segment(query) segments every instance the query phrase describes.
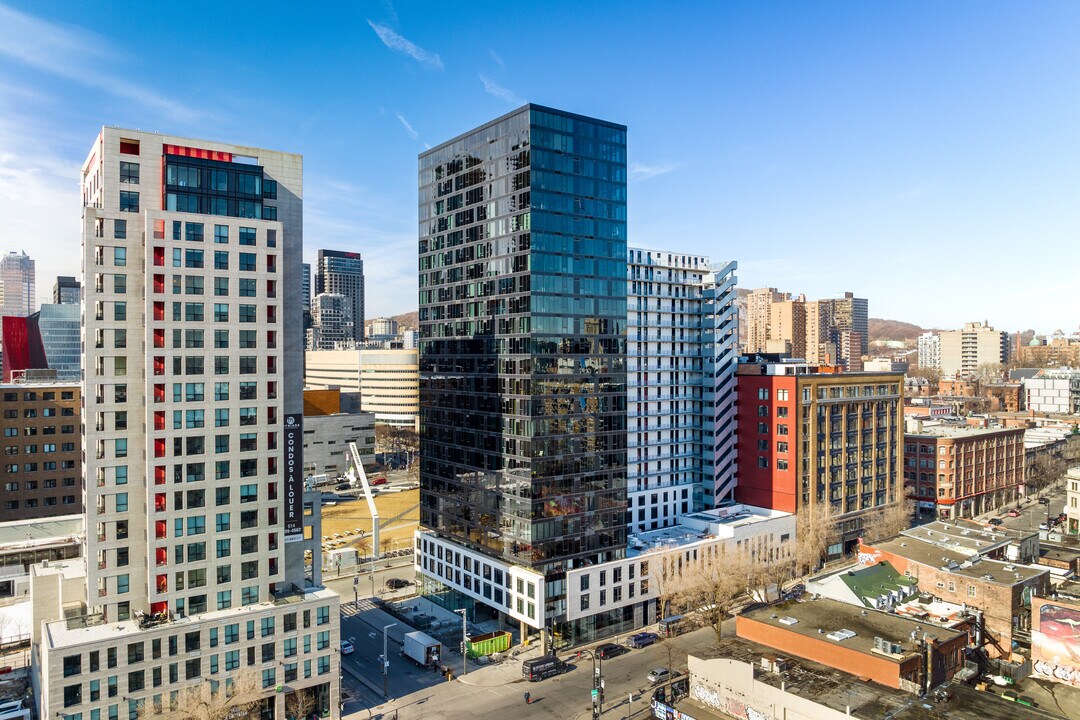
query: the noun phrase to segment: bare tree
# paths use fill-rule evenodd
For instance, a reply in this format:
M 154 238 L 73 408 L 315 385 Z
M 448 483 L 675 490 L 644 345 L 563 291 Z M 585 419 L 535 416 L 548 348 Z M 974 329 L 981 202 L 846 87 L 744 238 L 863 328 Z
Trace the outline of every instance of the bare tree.
M 718 641 L 722 638 L 722 624 L 729 616 L 739 598 L 747 593 L 749 582 L 757 564 L 744 549 L 719 555 L 695 568 L 684 576 L 686 583 L 683 589 L 686 607 L 695 610 L 699 620 L 714 631 Z
M 649 562 L 652 569 L 650 574 L 651 582 L 657 593 L 659 616 L 665 618 L 677 613 L 676 607 L 680 607 L 679 601 L 683 593 L 685 584 L 674 555 L 673 548 L 669 546 L 662 546 L 646 553 L 642 560 Z
M 878 542 L 896 535 L 912 526 L 915 513 L 915 501 L 911 498 L 902 495 L 897 501 L 878 508 L 866 516 L 863 522 L 863 528 L 862 537 L 869 543 Z
M 1035 459 L 1027 474 L 1026 483 L 1030 495 L 1032 490 L 1040 493 L 1059 479 L 1067 471 L 1067 462 L 1057 454 L 1045 454 Z
M 840 536 L 836 521 L 830 517 L 827 503 L 818 502 L 810 504 L 804 503 L 799 507 L 796 517 L 797 542 L 796 547 L 796 571 L 800 574 L 810 574 L 817 571 L 827 556 L 828 548 L 839 541 Z
M 383 536 L 380 541 L 380 547 L 381 551 L 384 555 L 389 553 L 392 547 L 394 542 L 393 538 L 387 536 Z
M 138 717 L 159 720 L 239 720 L 258 717 L 260 704 L 271 692 L 262 688 L 260 678 L 254 670 L 245 668 L 222 682 L 202 683 L 178 689 L 175 700 L 167 693 L 160 704 L 149 702 L 140 709 Z
M 316 710 L 317 700 L 315 693 L 309 689 L 300 689 L 287 694 L 285 698 L 285 711 L 287 720 L 303 720 Z

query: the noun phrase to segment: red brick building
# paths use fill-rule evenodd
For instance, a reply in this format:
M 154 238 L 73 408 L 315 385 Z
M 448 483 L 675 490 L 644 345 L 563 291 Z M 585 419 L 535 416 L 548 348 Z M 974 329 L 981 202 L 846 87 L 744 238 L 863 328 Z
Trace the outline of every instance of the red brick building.
M 861 544 L 857 561 L 863 565 L 872 565 L 882 561 L 888 562 L 898 571 L 916 580 L 920 592 L 927 593 L 947 602 L 965 605 L 982 613 L 982 642 L 991 655 L 1004 656 L 1010 655 L 1014 628 L 1030 628 L 1030 605 L 1033 597 L 1046 595 L 1051 587 L 1049 570 L 983 558 L 972 561 L 970 552 L 952 549 L 901 535 L 872 545 Z
M 937 425 L 924 425 L 905 435 L 904 476 L 909 495 L 914 496 L 921 510 L 933 510 L 938 518 L 973 517 L 1016 501 L 1024 478 L 1024 430 L 1020 428 L 994 428 L 986 429 Z
M 891 688 L 917 693 L 936 686 L 948 680 L 963 666 L 962 653 L 968 642 L 967 633 L 917 622 L 900 616 L 822 598 L 805 602 L 787 602 L 770 606 L 736 616 L 736 630 L 738 637 L 770 647 L 782 653 L 806 659 Z M 931 662 L 927 679 L 927 657 Z

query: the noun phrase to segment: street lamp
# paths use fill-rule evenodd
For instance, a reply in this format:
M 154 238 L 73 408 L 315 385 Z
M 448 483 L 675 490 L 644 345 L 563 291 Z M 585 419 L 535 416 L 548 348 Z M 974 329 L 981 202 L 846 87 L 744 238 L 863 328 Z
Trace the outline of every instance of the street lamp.
M 383 641 L 382 670 L 384 677 L 384 699 L 388 697 L 388 673 L 389 661 L 387 653 L 387 631 L 390 627 L 394 627 L 398 623 L 391 623 L 383 626 Z
M 461 649 L 463 660 L 463 664 L 462 677 L 467 673 L 467 610 L 463 608 L 461 609 L 455 609 L 454 612 L 462 614 L 462 644 Z
M 591 658 L 593 667 L 592 706 L 592 716 L 593 720 L 597 720 L 601 717 L 603 709 L 604 687 L 604 682 L 602 674 L 602 656 L 597 655 L 596 651 L 588 650 L 582 650 L 577 653 L 579 658 L 587 654 Z

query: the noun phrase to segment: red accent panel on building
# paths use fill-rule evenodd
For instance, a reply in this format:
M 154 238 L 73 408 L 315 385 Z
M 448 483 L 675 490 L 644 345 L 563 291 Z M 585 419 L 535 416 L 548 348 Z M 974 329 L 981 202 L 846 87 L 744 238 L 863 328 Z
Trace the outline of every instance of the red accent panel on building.
M 120 153 L 124 154 L 139 155 L 140 153 L 140 142 L 131 140 L 120 140 Z
M 30 362 L 26 318 L 14 316 L 3 316 L 2 322 L 3 370 L 3 376 L 4 382 L 11 382 L 13 372 L 29 369 Z
M 737 430 L 738 468 L 739 483 L 736 489 L 736 498 L 738 502 L 792 513 L 796 513 L 798 489 L 797 480 L 799 430 L 796 397 L 797 377 L 790 375 L 738 375 L 737 380 L 738 415 Z M 778 451 L 778 442 L 786 442 L 788 450 L 785 454 Z M 786 390 L 788 400 L 777 400 L 778 390 Z M 777 469 L 777 460 L 786 460 L 787 469 Z M 778 425 L 787 426 L 787 435 L 778 434 Z M 768 427 L 768 433 L 758 433 L 761 422 Z M 762 390 L 768 390 L 768 399 L 758 399 Z M 779 417 L 780 407 L 786 408 L 787 417 Z M 767 414 L 758 415 L 761 406 L 767 408 Z M 766 450 L 759 449 L 758 441 L 764 441 Z M 758 461 L 765 458 L 766 467 L 761 467 Z
M 221 151 L 214 151 L 201 148 L 194 148 L 190 147 L 165 144 L 163 147 L 163 154 L 167 154 L 226 162 L 232 162 L 232 153 Z

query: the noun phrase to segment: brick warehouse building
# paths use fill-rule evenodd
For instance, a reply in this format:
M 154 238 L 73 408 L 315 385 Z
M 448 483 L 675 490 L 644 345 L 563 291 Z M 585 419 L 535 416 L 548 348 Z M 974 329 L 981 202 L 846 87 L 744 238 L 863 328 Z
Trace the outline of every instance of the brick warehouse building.
M 785 654 L 796 656 L 893 688 L 920 693 L 950 679 L 962 666 L 962 653 L 967 644 L 967 633 L 917 622 L 897 615 L 862 608 L 834 600 L 822 598 L 803 602 L 790 601 L 741 614 L 735 619 L 738 637 L 767 646 Z M 931 661 L 927 678 L 927 658 Z
M 988 511 L 1004 507 L 1017 499 L 1024 479 L 1024 428 L 982 429 L 916 423 L 914 432 L 905 434 L 904 470 L 905 484 L 922 509 L 931 510 L 941 519 L 976 516 Z
M 0 507 L 0 522 L 33 519 L 82 513 L 80 398 L 80 383 L 28 382 L 0 384 L 0 405 L 3 411 L 0 420 L 4 443 L 3 503 Z
M 984 644 L 991 655 L 1009 656 L 1014 629 L 1030 628 L 1030 605 L 1032 596 L 1044 596 L 1049 592 L 1050 574 L 1048 570 L 984 558 L 969 551 L 946 547 L 944 543 L 926 542 L 904 534 L 872 545 L 859 545 L 858 562 L 863 565 L 872 565 L 882 561 L 887 562 L 900 572 L 917 580 L 919 592 L 930 594 L 947 602 L 966 605 L 982 615 L 980 644 Z
M 751 356 L 738 367 L 738 502 L 796 513 L 804 505 L 828 503 L 829 513 L 838 523 L 843 536 L 842 543 L 829 549 L 830 557 L 854 550 L 866 514 L 899 500 L 901 491 L 903 373 L 845 373 L 795 360 Z

